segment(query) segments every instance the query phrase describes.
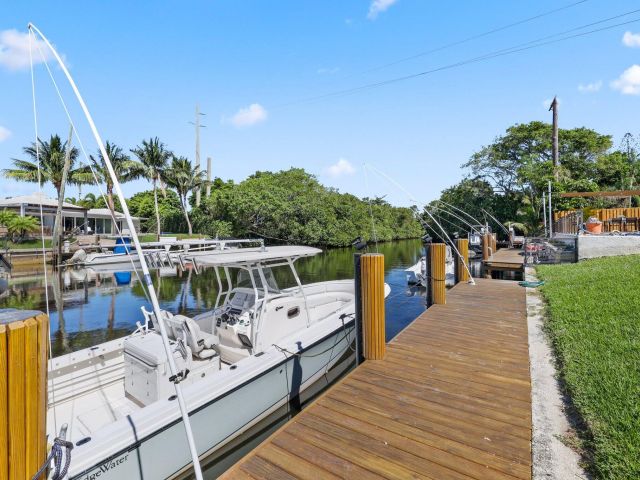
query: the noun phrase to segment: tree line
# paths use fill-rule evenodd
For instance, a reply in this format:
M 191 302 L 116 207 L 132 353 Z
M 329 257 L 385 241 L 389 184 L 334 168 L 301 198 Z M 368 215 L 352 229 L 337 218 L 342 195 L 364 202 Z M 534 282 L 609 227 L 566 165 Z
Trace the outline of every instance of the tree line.
M 451 233 L 467 231 L 470 227 L 454 215 L 448 204 L 460 208 L 482 223 L 493 224 L 494 232 L 498 227 L 486 212 L 490 213 L 502 223 L 513 223 L 527 234 L 539 234 L 543 227 L 542 193 L 546 191 L 551 180 L 553 209 L 560 210 L 589 207 L 602 208 L 618 206 L 621 200 L 607 197 L 592 199 L 559 197 L 558 193 L 578 191 L 586 192 L 590 191 L 625 190 L 637 188 L 640 174 L 640 152 L 637 139 L 630 133 L 626 134 L 619 145 L 615 147 L 611 135 L 602 134 L 588 128 L 559 129 L 559 166 L 555 172 L 552 159 L 552 125 L 539 121 L 513 125 L 487 145 L 476 151 L 462 167 L 466 174 L 462 181 L 442 191 L 440 198 L 424 207 Z M 426 214 L 425 219 L 431 227 L 437 229 L 432 219 Z M 634 197 L 631 202 L 635 206 L 640 205 L 640 198 Z M 474 223 L 469 217 L 458 214 L 469 223 Z
M 155 229 L 159 238 L 162 226 L 158 199 L 158 189 L 166 196 L 167 187 L 173 188 L 179 200 L 189 234 L 193 233 L 188 211 L 187 199 L 190 193 L 205 184 L 204 173 L 194 166 L 188 158 L 179 156 L 168 150 L 165 144 L 156 137 L 144 141 L 130 151 L 133 157 L 112 142 L 106 141 L 105 150 L 111 162 L 114 172 L 121 184 L 137 179 L 143 178 L 151 182 L 154 202 Z M 3 176 L 14 180 L 37 183 L 40 179 L 53 185 L 59 198 L 61 196 L 65 158 L 69 157 L 68 183 L 76 185 L 103 183 L 106 191 L 106 207 L 113 212 L 115 208 L 113 181 L 101 152 L 89 156 L 90 165 L 78 165 L 79 150 L 67 142 L 63 142 L 59 135 L 54 134 L 47 140 L 38 139 L 38 146 L 34 143 L 22 149 L 29 159 L 12 159 L 13 168 L 3 169 Z M 78 202 L 89 208 L 101 206 L 95 195 L 91 194 Z
M 202 195 L 201 205 L 195 205 L 194 192 L 207 186 L 204 174 L 187 158 L 173 154 L 157 137 L 143 141 L 128 153 L 112 142 L 106 142 L 105 149 L 120 183 L 142 178 L 151 182 L 152 190 L 137 193 L 126 201 L 132 215 L 145 218 L 144 229 L 154 230 L 159 238 L 162 231 L 197 233 L 218 237 L 263 237 L 271 241 L 330 246 L 347 246 L 358 236 L 371 242 L 420 237 L 422 229 L 411 209 L 394 207 L 381 198 L 363 199 L 323 186 L 316 177 L 298 168 L 277 172 L 257 172 L 238 184 L 217 178 L 212 182 L 209 196 Z M 113 193 L 114 186 L 101 153 L 90 157 L 91 165 L 78 165 L 79 150 L 61 141 L 59 135 L 52 135 L 48 141 L 43 140 L 22 149 L 29 160 L 13 159 L 13 167 L 2 171 L 5 177 L 20 181 L 37 182 L 39 169 L 42 180 L 52 184 L 60 197 L 65 156 L 69 155 L 68 183 L 77 185 L 102 183 L 105 187 L 105 198 L 89 193 L 82 199 L 67 197 L 67 201 L 89 208 L 107 207 L 112 211 L 122 210 Z

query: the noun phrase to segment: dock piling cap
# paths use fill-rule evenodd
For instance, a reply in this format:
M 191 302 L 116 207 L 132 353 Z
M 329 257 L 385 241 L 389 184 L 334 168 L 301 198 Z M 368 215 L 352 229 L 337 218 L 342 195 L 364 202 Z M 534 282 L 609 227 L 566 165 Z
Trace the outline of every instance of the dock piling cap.
M 19 321 L 23 321 L 32 318 L 36 317 L 44 312 L 33 310 L 27 310 L 12 308 L 7 308 L 5 309 L 0 309 L 0 324 L 7 324 Z

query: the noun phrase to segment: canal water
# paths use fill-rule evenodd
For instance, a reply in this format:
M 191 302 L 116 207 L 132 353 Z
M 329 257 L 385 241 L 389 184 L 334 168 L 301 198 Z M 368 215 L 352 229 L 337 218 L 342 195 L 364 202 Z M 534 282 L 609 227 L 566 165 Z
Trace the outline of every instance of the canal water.
M 136 322 L 142 322 L 141 307 L 152 309 L 134 272 L 96 272 L 90 269 L 68 268 L 48 275 L 48 292 L 51 326 L 51 342 L 54 356 L 88 347 L 129 334 L 136 328 Z M 391 339 L 425 309 L 425 289 L 417 287 L 408 288 L 404 269 L 416 263 L 422 254 L 420 239 L 381 243 L 377 247 L 377 251 L 385 255 L 385 281 L 391 286 L 391 292 L 386 301 L 386 340 Z M 181 272 L 177 267 L 151 271 L 162 309 L 191 316 L 212 308 L 216 302 L 217 284 L 213 270 Z M 302 282 L 307 283 L 329 280 L 353 278 L 353 248 L 327 249 L 317 256 L 298 260 L 296 266 Z M 16 271 L 5 281 L 0 294 L 0 308 L 16 308 L 46 311 L 45 280 L 42 274 Z M 275 276 L 281 287 L 291 285 L 291 279 Z M 375 253 L 376 245 L 369 245 L 369 251 Z

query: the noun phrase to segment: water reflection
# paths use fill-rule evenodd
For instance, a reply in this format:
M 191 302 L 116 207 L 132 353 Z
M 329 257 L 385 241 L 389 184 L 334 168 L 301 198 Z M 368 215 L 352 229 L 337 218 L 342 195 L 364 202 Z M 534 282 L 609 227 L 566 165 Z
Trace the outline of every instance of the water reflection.
M 124 336 L 136 328 L 136 322 L 142 320 L 141 307 L 151 309 L 142 284 L 135 273 L 130 272 L 126 264 L 119 269 L 101 270 L 71 268 L 47 274 L 52 347 L 55 356 Z M 422 254 L 422 247 L 419 239 L 379 244 L 377 250 L 385 256 L 385 280 L 391 287 L 391 293 L 387 299 L 387 339 L 391 338 L 425 309 L 424 289 L 407 287 L 404 269 L 416 263 Z M 191 270 L 182 271 L 177 268 L 161 268 L 151 272 L 162 309 L 191 316 L 214 307 L 217 294 L 217 284 L 214 271 L 209 269 L 196 273 Z M 353 278 L 353 248 L 328 250 L 317 256 L 299 260 L 296 264 L 302 283 Z M 0 296 L 0 309 L 8 307 L 46 311 L 44 276 L 30 274 L 21 278 L 19 271 L 15 271 Z M 281 287 L 294 285 L 294 280 L 287 269 L 275 269 L 276 279 Z M 373 245 L 369 251 L 377 251 Z

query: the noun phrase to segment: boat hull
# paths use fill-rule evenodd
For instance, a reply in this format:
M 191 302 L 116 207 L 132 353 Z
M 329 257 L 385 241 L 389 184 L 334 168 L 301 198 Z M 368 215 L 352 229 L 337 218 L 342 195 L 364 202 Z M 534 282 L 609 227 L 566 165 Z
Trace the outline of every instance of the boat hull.
M 300 395 L 325 375 L 350 349 L 354 336 L 352 321 L 293 356 L 283 354 L 283 361 L 271 366 L 242 384 L 222 394 L 189 413 L 199 455 L 203 458 L 215 457 L 227 444 L 274 414 L 284 407 L 294 411 L 300 408 Z M 86 480 L 106 480 L 170 478 L 180 474 L 192 463 L 181 419 L 164 426 L 108 458 L 101 459 L 89 468 L 77 473 L 72 472 L 68 478 Z M 137 427 L 130 421 L 134 435 Z

